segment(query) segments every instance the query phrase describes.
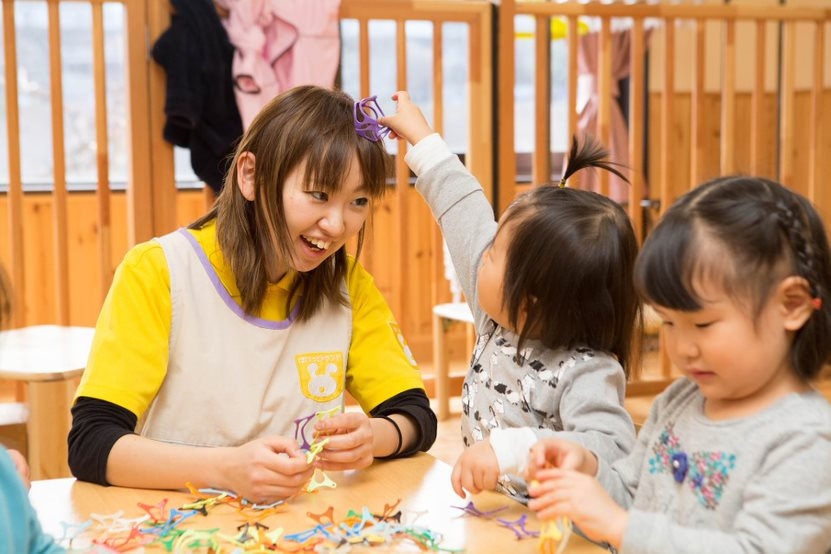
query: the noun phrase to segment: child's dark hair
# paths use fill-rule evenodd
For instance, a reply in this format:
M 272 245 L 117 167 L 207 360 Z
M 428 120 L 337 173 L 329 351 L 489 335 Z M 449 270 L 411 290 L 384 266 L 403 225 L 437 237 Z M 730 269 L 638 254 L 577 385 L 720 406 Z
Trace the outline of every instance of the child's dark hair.
M 353 99 L 343 92 L 308 85 L 293 88 L 271 100 L 257 115 L 241 139 L 229 168 L 223 189 L 214 208 L 207 214 L 191 224 L 189 228 L 201 228 L 216 219 L 217 238 L 223 254 L 231 267 L 242 299 L 242 307 L 248 314 L 256 314 L 263 300 L 268 282 L 263 262 L 277 251 L 283 259 L 290 259 L 292 248 L 285 222 L 283 202 L 283 184 L 294 169 L 304 168 L 303 183 L 307 186 L 313 184 L 328 193 L 338 191 L 354 160 L 358 161 L 362 184 L 373 202 L 382 196 L 389 167 L 388 158 L 381 142 L 372 142 L 358 136 L 354 127 Z M 342 285 L 347 269 L 347 247 L 343 246 L 313 270 L 297 274 L 287 299 L 288 305 L 303 292 L 297 318 L 302 322 L 316 313 L 326 299 L 335 302 L 348 303 L 342 292 Z M 255 183 L 256 202 L 249 202 L 240 192 L 237 177 L 237 161 L 246 151 L 254 154 L 256 160 Z M 365 227 L 358 232 L 356 257 L 360 253 Z M 276 241 L 271 238 L 272 230 L 276 233 Z
M 790 363 L 801 378 L 811 379 L 819 373 L 831 350 L 831 260 L 826 232 L 819 215 L 807 199 L 777 183 L 763 178 L 737 176 L 718 178 L 705 183 L 678 199 L 647 239 L 636 265 L 635 276 L 636 286 L 645 300 L 656 305 L 679 311 L 694 311 L 702 308 L 702 300 L 693 285 L 701 279 L 714 280 L 730 298 L 747 304 L 755 318 L 760 313 L 776 285 L 787 276 L 796 275 L 805 278 L 819 306 L 795 336 L 790 355 Z
M 511 325 L 515 328 L 524 309 L 525 321 L 519 333 L 518 349 L 526 338 L 533 336 L 550 348 L 571 348 L 583 346 L 615 355 L 628 375 L 631 364 L 633 336 L 640 310 L 632 279 L 632 271 L 637 254 L 638 244 L 628 216 L 619 204 L 604 196 L 590 191 L 548 184 L 534 189 L 518 198 L 509 208 L 499 227 L 513 225 L 512 237 L 507 247 L 507 260 L 503 287 L 503 301 Z M 606 160 L 608 153 L 596 142 L 587 136 L 581 148 L 574 137 L 563 180 L 585 167 L 603 168 L 627 179 Z

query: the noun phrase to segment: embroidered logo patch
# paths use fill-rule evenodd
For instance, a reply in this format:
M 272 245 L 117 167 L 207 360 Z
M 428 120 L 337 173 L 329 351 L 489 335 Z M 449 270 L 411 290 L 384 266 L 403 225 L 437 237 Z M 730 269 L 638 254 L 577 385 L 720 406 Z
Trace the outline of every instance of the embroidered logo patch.
M 417 362 L 415 360 L 411 350 L 408 345 L 404 337 L 403 333 L 401 329 L 397 324 L 393 322 L 388 322 L 392 330 L 403 350 L 408 360 L 413 366 L 417 366 Z
M 300 354 L 295 357 L 298 371 L 298 375 L 302 393 L 307 397 L 318 402 L 326 402 L 339 396 L 343 391 L 345 379 L 343 352 L 319 352 Z

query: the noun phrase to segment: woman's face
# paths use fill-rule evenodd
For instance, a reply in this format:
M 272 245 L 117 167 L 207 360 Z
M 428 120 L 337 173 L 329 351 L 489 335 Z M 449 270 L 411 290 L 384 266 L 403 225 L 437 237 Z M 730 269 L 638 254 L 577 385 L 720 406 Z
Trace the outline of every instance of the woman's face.
M 305 169 L 305 162 L 300 164 L 289 175 L 283 187 L 283 204 L 287 228 L 292 251 L 291 267 L 301 272 L 311 271 L 333 254 L 361 229 L 370 212 L 370 197 L 362 182 L 359 162 L 356 154 L 353 159 L 348 172 L 345 176 L 339 191 L 327 193 L 314 183 L 308 183 L 304 189 L 303 180 Z

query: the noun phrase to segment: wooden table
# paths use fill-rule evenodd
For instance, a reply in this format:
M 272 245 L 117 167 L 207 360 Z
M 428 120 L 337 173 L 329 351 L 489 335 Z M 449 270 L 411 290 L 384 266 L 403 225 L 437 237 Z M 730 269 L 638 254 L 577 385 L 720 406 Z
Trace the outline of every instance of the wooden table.
M 70 476 L 67 464 L 67 436 L 70 426 L 70 409 L 75 387 L 71 380 L 81 376 L 85 368 L 94 333 L 94 328 L 42 325 L 0 332 L 0 378 L 21 381 L 27 383 L 27 399 L 29 406 L 29 416 L 27 426 L 28 458 L 33 479 L 45 479 Z
M 266 517 L 262 522 L 271 528 L 284 527 L 286 535 L 314 527 L 315 522 L 306 516 L 306 512 L 321 513 L 333 505 L 335 521 L 345 518 L 348 509 L 361 510 L 365 505 L 374 513 L 381 513 L 385 503 L 392 503 L 400 498 L 404 521 L 410 522 L 422 511 L 415 524 L 427 527 L 444 535 L 443 547 L 463 548 L 472 553 L 510 552 L 516 554 L 536 552 L 537 539 L 517 541 L 513 532 L 494 521 L 468 516 L 450 506 L 463 506 L 467 503 L 456 496 L 450 485 L 451 467 L 428 454 L 423 453 L 411 458 L 376 463 L 366 470 L 347 472 L 329 472 L 330 477 L 338 484 L 336 489 L 322 489 L 313 494 L 304 494 L 291 500 L 285 512 Z M 68 479 L 34 481 L 30 497 L 45 531 L 59 537 L 63 531 L 60 522 L 79 523 L 86 521 L 91 513 L 106 515 L 122 510 L 125 519 L 143 515 L 136 502 L 155 504 L 165 498 L 169 499 L 168 506 L 178 507 L 194 499 L 188 494 L 179 492 L 105 487 Z M 483 493 L 473 499 L 477 508 L 484 511 L 510 506 L 498 515 L 513 521 L 523 514 L 528 514 L 528 529 L 539 530 L 540 524 L 534 514 L 518 503 L 496 493 Z M 222 531 L 234 535 L 242 519 L 230 506 L 217 506 L 206 517 L 195 517 L 182 524 L 182 528 L 207 529 L 219 526 Z M 572 553 L 601 553 L 605 550 L 573 534 L 566 551 Z M 412 544 L 402 543 L 395 545 L 394 551 L 419 551 Z M 390 552 L 389 548 L 366 549 L 367 552 Z M 72 546 L 81 546 L 82 540 Z

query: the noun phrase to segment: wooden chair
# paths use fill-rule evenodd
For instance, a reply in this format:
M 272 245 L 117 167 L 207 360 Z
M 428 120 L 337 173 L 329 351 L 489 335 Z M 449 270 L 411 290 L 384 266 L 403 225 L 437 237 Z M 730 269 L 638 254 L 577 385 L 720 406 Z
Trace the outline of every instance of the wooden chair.
M 433 307 L 433 356 L 435 371 L 435 375 L 437 406 L 437 416 L 440 421 L 449 418 L 450 377 L 449 370 L 448 351 L 446 337 L 446 323 L 455 321 L 467 323 L 468 338 L 467 343 L 471 351 L 474 333 L 473 317 L 469 307 L 466 302 L 454 302 L 450 303 L 439 304 Z

